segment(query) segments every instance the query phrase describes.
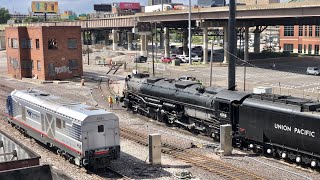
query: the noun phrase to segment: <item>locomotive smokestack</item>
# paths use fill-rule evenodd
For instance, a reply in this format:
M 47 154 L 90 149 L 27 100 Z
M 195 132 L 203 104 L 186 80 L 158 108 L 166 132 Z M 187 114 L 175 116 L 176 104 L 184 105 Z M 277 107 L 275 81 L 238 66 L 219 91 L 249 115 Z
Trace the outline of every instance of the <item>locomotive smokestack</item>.
M 235 80 L 235 66 L 237 41 L 236 40 L 236 32 L 237 34 L 236 27 L 236 21 L 235 17 L 236 11 L 236 0 L 229 0 L 229 12 L 228 31 L 229 36 L 228 43 L 229 45 L 227 51 L 228 49 L 229 54 L 228 81 L 228 89 L 231 90 L 235 90 L 235 85 L 236 87 Z

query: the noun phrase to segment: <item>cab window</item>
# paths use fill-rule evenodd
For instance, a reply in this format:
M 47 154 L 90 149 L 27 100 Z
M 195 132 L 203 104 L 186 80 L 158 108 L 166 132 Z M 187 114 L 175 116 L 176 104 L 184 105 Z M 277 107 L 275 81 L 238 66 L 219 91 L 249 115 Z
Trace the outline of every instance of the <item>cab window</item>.
M 104 132 L 104 126 L 103 125 L 99 125 L 98 128 L 98 132 Z
M 225 103 L 219 103 L 219 111 L 228 112 L 229 112 L 229 104 Z

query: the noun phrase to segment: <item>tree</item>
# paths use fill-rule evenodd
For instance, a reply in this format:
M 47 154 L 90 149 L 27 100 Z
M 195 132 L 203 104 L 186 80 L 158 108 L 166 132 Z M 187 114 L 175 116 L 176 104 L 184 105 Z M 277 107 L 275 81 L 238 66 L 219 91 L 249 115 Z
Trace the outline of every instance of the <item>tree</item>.
M 25 19 L 26 24 L 27 23 L 34 22 L 43 22 L 44 20 L 44 18 L 38 17 L 28 17 L 26 18 Z
M 8 10 L 4 8 L 0 8 L 0 24 L 4 24 L 8 22 L 6 21 L 10 19 L 10 15 Z

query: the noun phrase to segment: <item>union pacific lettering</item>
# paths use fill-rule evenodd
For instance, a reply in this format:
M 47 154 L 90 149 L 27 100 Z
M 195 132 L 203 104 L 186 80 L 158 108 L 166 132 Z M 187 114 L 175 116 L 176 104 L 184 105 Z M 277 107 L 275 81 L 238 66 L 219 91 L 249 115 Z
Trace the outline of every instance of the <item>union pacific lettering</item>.
M 309 130 L 295 127 L 293 128 L 291 126 L 283 125 L 284 124 L 279 124 L 275 123 L 274 126 L 275 129 L 289 132 L 292 132 L 296 134 L 298 134 L 311 137 L 314 138 L 315 138 L 316 135 L 314 131 Z M 293 129 L 293 131 L 291 130 Z

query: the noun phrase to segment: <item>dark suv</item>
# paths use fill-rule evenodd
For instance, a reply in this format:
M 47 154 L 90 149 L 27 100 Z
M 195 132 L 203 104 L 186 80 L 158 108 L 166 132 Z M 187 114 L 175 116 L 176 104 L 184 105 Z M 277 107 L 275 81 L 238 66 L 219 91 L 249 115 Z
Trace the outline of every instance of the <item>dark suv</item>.
M 139 63 L 146 62 L 147 61 L 147 57 L 143 56 L 138 56 L 138 57 L 134 59 L 135 64 L 136 62 Z

